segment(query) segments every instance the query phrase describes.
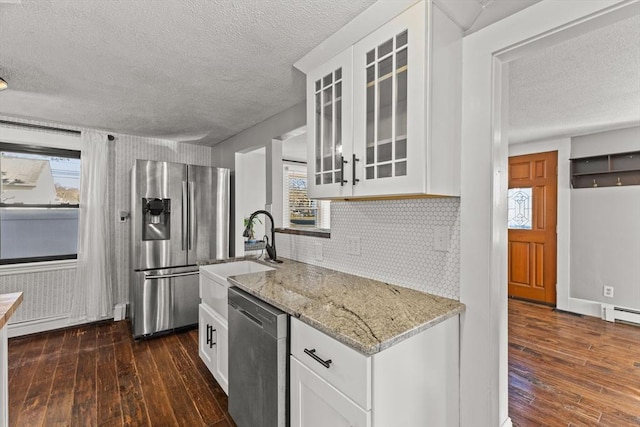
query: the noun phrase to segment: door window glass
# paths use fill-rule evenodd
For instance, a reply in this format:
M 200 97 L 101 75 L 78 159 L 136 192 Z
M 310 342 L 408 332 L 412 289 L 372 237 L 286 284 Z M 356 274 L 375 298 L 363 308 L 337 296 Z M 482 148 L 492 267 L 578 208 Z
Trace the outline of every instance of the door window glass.
M 508 190 L 508 229 L 523 229 L 528 230 L 532 229 L 532 188 L 512 188 Z

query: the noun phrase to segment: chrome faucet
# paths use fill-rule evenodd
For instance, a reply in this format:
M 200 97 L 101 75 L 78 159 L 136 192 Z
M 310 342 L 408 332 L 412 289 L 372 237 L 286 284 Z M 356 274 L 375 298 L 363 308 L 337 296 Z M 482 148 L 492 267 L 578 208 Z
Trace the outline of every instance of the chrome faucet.
M 274 220 L 272 216 L 268 211 L 264 210 L 259 210 L 252 213 L 249 218 L 247 225 L 242 233 L 243 237 L 250 237 L 250 228 L 253 220 L 256 215 L 260 214 L 264 214 L 270 219 L 271 223 L 271 244 L 269 243 L 268 238 L 266 243 L 265 248 L 269 257 L 270 262 L 278 263 L 282 263 L 283 261 L 277 259 L 275 237 L 275 233 Z

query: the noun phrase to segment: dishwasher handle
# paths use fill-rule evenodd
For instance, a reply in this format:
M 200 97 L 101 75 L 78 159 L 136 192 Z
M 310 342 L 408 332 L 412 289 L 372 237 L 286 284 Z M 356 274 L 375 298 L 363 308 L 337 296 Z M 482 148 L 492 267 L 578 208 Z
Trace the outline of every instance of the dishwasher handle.
M 304 353 L 308 355 L 323 366 L 328 369 L 333 360 L 329 359 L 325 361 L 315 354 L 316 350 L 315 349 L 311 349 L 311 350 L 304 348 Z
M 197 275 L 198 275 L 200 271 L 196 271 L 177 273 L 162 275 L 155 275 L 145 274 L 145 280 L 152 280 L 163 279 L 188 276 Z
M 261 321 L 256 317 L 247 311 L 243 309 L 232 303 L 228 303 L 230 307 L 246 317 L 246 318 L 254 323 L 258 326 L 262 328 L 263 324 L 263 322 Z

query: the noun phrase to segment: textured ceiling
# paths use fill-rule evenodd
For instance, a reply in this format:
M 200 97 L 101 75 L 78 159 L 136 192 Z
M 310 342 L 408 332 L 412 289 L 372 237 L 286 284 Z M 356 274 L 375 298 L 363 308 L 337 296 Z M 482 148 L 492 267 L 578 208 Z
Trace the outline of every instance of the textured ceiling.
M 374 0 L 317 0 L 311 1 L 267 0 L 23 0 L 18 4 L 0 3 L 0 74 L 9 84 L 9 89 L 0 93 L 0 114 L 23 117 L 131 134 L 207 144 L 212 145 L 303 100 L 304 96 L 304 76 L 293 69 L 292 64 L 374 2 Z
M 510 123 L 509 142 L 514 143 L 563 136 L 571 136 L 640 124 L 640 16 L 636 15 L 526 56 L 512 62 L 509 69 L 510 89 L 509 97 Z
M 0 93 L 0 114 L 123 133 L 212 145 L 304 100 L 304 76 L 291 65 L 376 0 L 94 0 L 0 0 L 0 76 L 9 82 L 9 89 Z M 572 113 L 585 122 L 593 123 L 592 116 L 585 116 L 577 108 L 595 98 L 604 105 L 603 88 L 593 89 L 598 93 L 588 97 L 575 81 L 600 82 L 600 77 L 586 75 L 611 64 L 627 80 L 635 76 L 614 64 L 624 57 L 608 47 L 601 52 L 589 44 L 602 42 L 599 36 L 565 48 L 563 53 L 543 52 L 514 62 L 512 76 L 512 136 L 523 139 L 544 133 L 540 127 L 552 128 L 568 123 L 558 113 Z M 450 13 L 468 34 L 533 4 L 538 0 L 446 0 Z M 634 37 L 613 37 L 620 48 L 638 51 Z M 544 93 L 552 98 L 559 93 L 566 97 L 566 103 L 552 108 Z M 621 95 L 629 104 L 634 97 L 627 84 Z M 606 110 L 617 119 L 628 116 L 630 108 L 616 116 L 618 110 Z M 574 57 L 591 61 L 577 66 L 566 61 Z M 605 86 L 617 90 L 614 99 L 620 88 L 615 82 Z M 597 120 L 609 120 L 602 114 Z

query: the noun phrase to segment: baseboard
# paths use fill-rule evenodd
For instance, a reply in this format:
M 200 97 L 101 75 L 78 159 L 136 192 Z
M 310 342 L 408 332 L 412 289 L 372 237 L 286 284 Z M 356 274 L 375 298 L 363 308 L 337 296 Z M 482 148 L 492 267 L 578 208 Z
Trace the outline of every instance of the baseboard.
M 120 303 L 115 305 L 114 310 L 114 321 L 120 321 L 126 319 L 127 305 L 126 303 Z
M 575 313 L 600 318 L 601 316 L 601 307 L 599 302 L 592 301 L 575 298 L 569 298 L 568 305 L 565 310 Z
M 615 306 L 610 304 L 601 304 L 601 318 L 607 321 L 614 322 L 617 320 L 621 321 L 635 324 L 640 325 L 640 312 L 636 310 L 629 309 Z
M 600 302 L 586 300 L 575 298 L 569 298 L 568 305 L 563 311 L 595 317 L 612 322 L 616 320 L 637 324 L 640 324 L 640 311 L 635 310 L 622 307 L 618 307 L 611 304 L 604 304 Z
M 69 315 L 64 315 L 62 316 L 52 317 L 10 324 L 7 325 L 8 335 L 9 338 L 44 332 L 76 326 L 96 322 L 87 320 L 71 321 Z M 99 321 L 111 319 L 108 317 Z

